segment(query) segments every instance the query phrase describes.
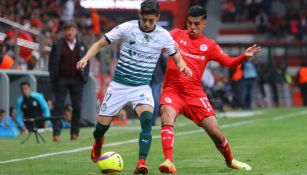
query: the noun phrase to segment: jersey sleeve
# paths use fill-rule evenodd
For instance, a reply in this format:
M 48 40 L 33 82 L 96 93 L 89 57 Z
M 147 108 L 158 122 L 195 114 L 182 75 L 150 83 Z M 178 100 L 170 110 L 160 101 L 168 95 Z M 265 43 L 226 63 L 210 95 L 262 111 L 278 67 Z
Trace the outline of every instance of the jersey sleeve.
M 21 106 L 23 99 L 24 98 L 20 97 L 17 99 L 16 108 L 16 120 L 19 127 L 23 127 L 24 126 L 24 122 L 23 119 Z
M 176 49 L 175 42 L 172 37 L 170 33 L 169 32 L 165 32 L 164 43 L 164 48 L 167 54 L 171 56 L 176 54 L 177 53 Z
M 236 57 L 231 57 L 224 53 L 220 46 L 215 42 L 213 42 L 212 45 L 212 49 L 210 54 L 210 58 L 213 60 L 218 62 L 227 67 L 234 68 L 241 64 L 245 59 L 246 58 L 244 54 L 244 53 Z
M 116 41 L 121 39 L 123 36 L 123 34 L 129 32 L 130 24 L 128 22 L 124 22 L 126 23 L 123 23 L 114 28 L 110 31 L 104 35 L 104 37 L 109 43 L 110 44 Z

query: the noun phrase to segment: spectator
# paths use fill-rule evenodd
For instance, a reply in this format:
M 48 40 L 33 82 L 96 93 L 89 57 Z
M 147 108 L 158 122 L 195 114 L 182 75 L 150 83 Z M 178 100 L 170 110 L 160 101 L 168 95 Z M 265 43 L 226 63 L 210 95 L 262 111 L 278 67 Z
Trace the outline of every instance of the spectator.
M 234 107 L 243 107 L 242 100 L 242 83 L 243 75 L 242 64 L 241 64 L 235 68 L 236 69 L 230 71 L 230 80 L 231 88 L 233 96 L 232 105 Z
M 269 20 L 268 15 L 264 12 L 266 11 L 261 10 L 259 14 L 256 17 L 256 24 L 259 31 L 259 32 L 264 33 L 266 33 L 268 29 L 269 24 Z
M 255 64 L 252 62 L 252 58 L 249 58 L 244 62 L 242 67 L 243 71 L 243 97 L 242 95 L 243 100 L 242 101 L 245 109 L 251 109 L 252 107 L 252 100 L 253 92 L 255 85 L 257 76 L 257 72 Z
M 1 109 L 0 110 L 0 138 L 7 137 L 11 138 L 16 137 L 17 134 L 19 134 L 19 131 L 16 124 L 13 119 L 9 116 L 7 116 L 5 110 Z
M 19 130 L 20 131 L 22 131 L 22 126 L 19 126 L 17 121 L 16 114 L 16 108 L 14 107 L 10 107 L 9 110 L 9 115 L 15 123 Z
M 78 138 L 80 125 L 81 111 L 82 105 L 81 107 L 83 88 L 88 78 L 89 74 L 89 65 L 82 71 L 76 70 L 76 63 L 84 56 L 87 51 L 87 46 L 81 39 L 77 37 L 77 26 L 74 22 L 70 21 L 65 23 L 64 28 L 64 37 L 60 39 L 53 44 L 52 49 L 50 53 L 49 60 L 49 71 L 51 83 L 53 87 L 53 91 L 55 95 L 54 111 L 54 115 L 57 117 L 63 115 L 65 101 L 68 91 L 70 94 L 73 110 L 73 114 L 71 126 L 71 140 L 77 140 Z M 53 141 L 60 141 L 61 125 L 60 119 L 53 122 Z
M 303 105 L 306 106 L 307 106 L 307 61 L 305 61 L 305 63 L 304 61 L 299 69 L 298 76 L 297 74 L 298 82 L 301 92 L 301 94 L 303 101 Z
M 33 131 L 34 127 L 34 123 L 35 123 L 37 128 L 46 128 L 50 126 L 50 121 L 44 121 L 39 119 L 42 118 L 42 117 L 46 118 L 50 118 L 50 110 L 45 99 L 43 95 L 37 92 L 31 92 L 29 82 L 22 82 L 20 85 L 21 90 L 22 94 L 17 100 L 16 111 L 16 117 L 17 125 L 21 127 L 23 132 Z M 36 120 L 38 119 L 40 120 L 32 122 L 24 122 L 25 119 L 32 119 Z
M 67 0 L 64 5 L 63 11 L 62 12 L 61 19 L 64 23 L 65 22 L 73 20 L 73 17 L 75 9 L 75 5 L 73 1 L 71 0 Z

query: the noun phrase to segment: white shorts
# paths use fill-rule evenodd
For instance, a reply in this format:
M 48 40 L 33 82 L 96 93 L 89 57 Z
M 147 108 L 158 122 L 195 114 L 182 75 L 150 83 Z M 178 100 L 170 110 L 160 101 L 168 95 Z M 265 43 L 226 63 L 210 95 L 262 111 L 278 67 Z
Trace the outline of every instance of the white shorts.
M 139 104 L 146 104 L 151 106 L 154 107 L 154 100 L 152 95 L 152 91 L 149 85 L 133 86 L 129 86 L 117 83 L 113 81 L 112 81 L 107 89 L 107 91 L 104 97 L 104 99 L 101 105 L 99 110 L 98 115 L 103 116 L 115 116 L 127 103 L 131 103 L 133 106 L 133 110 Z

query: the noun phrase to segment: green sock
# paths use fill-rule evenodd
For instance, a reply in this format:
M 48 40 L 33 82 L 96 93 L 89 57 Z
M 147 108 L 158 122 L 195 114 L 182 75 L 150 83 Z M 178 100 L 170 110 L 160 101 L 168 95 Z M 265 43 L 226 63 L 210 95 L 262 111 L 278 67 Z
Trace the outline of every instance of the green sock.
M 94 129 L 93 135 L 96 141 L 100 142 L 102 139 L 102 138 L 106 132 L 109 128 L 111 126 L 107 125 L 102 125 L 99 123 L 97 123 L 96 126 L 95 131 Z
M 148 154 L 150 149 L 152 138 L 152 132 L 151 134 L 152 128 L 152 123 L 151 125 L 152 119 L 152 113 L 148 111 L 144 111 L 141 115 L 140 118 L 140 122 L 142 131 L 141 132 L 139 136 L 139 159 L 144 159 L 146 160 Z

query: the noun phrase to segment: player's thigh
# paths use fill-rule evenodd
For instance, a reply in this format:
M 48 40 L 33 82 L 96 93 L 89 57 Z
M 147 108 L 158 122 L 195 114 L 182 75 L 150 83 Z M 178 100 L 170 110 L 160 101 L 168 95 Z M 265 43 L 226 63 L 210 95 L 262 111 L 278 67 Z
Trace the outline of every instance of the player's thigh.
M 117 115 L 119 111 L 123 108 L 123 106 L 129 102 L 129 99 L 130 93 L 126 91 L 130 91 L 129 87 L 113 82 L 111 82 L 105 94 L 104 99 L 100 107 L 98 114 L 100 116 L 113 116 Z
M 186 98 L 186 104 L 187 104 L 183 110 L 184 115 L 188 118 L 192 120 L 196 125 L 201 126 L 201 122 L 206 118 L 212 116 L 216 116 L 215 112 L 212 107 L 207 97 L 196 97 L 194 98 Z
M 223 139 L 223 134 L 221 130 L 217 120 L 215 116 L 210 116 L 205 118 L 201 121 L 200 125 L 208 134 L 213 140 L 216 144 L 217 143 Z
M 133 88 L 133 92 L 132 90 L 129 94 L 129 100 L 132 104 L 133 108 L 137 113 L 139 117 L 141 113 L 145 111 L 153 112 L 154 104 L 154 100 L 152 95 L 152 91 L 149 85 L 141 85 L 143 86 L 138 86 Z

